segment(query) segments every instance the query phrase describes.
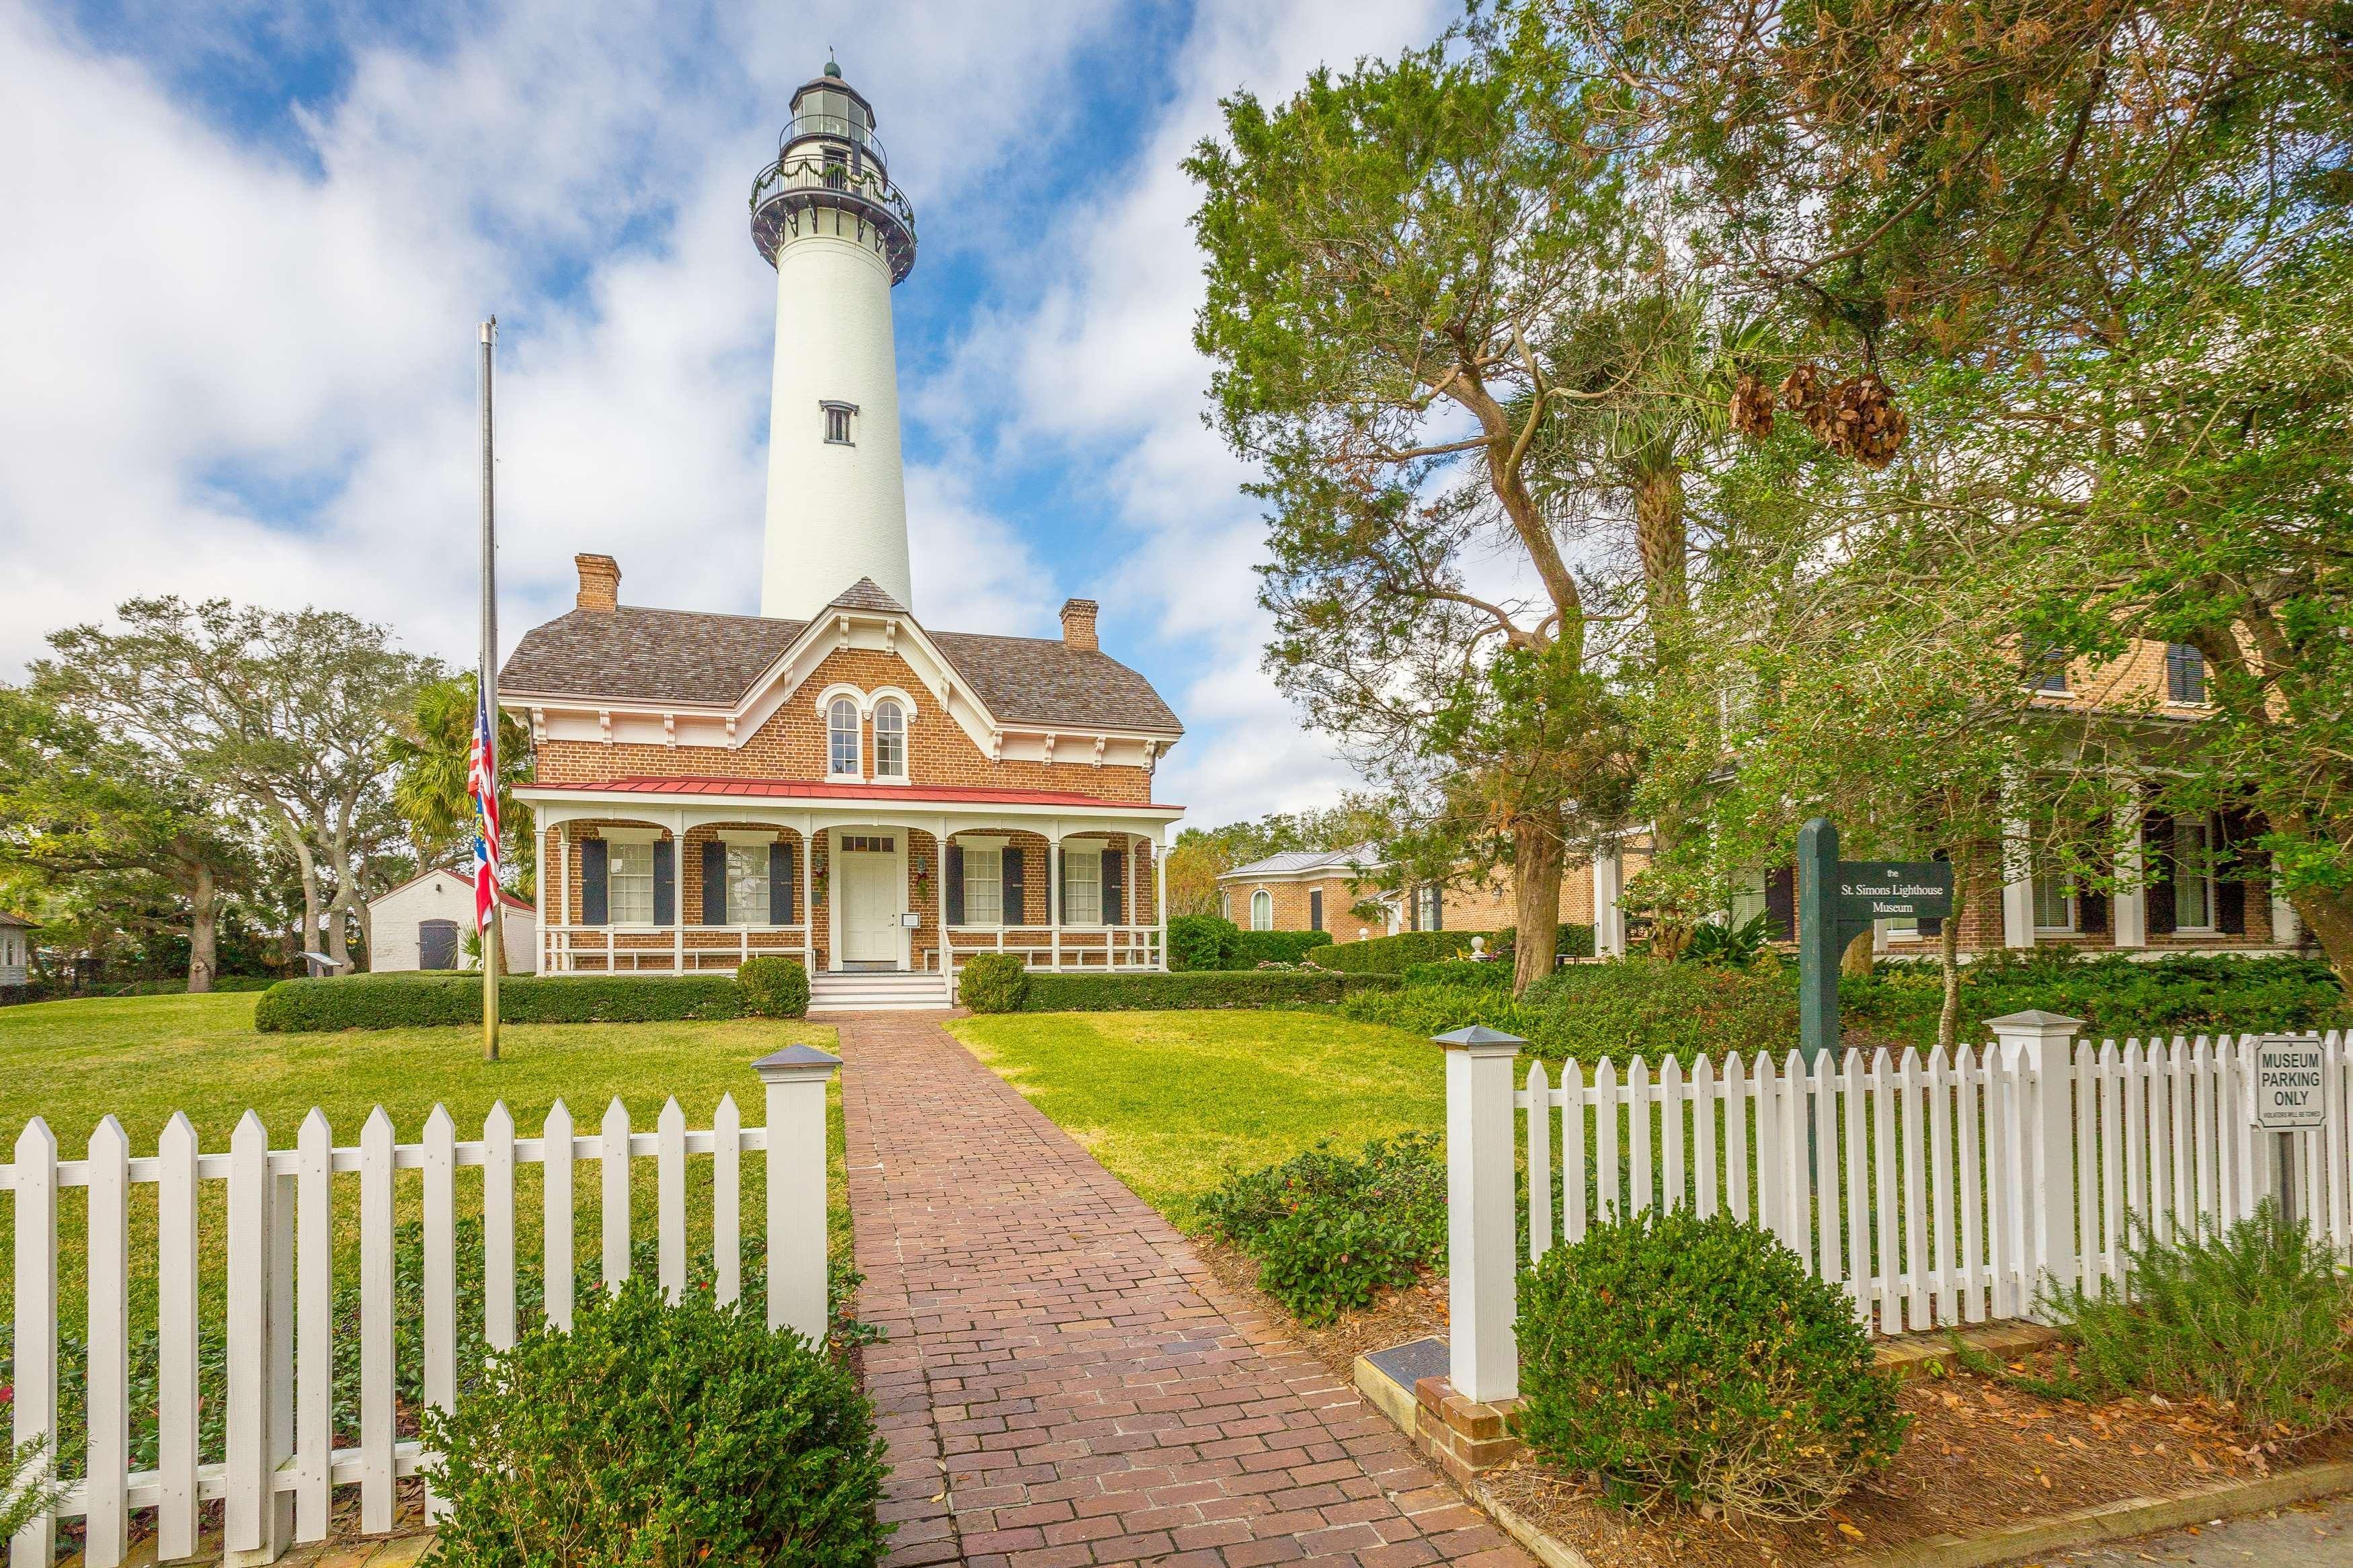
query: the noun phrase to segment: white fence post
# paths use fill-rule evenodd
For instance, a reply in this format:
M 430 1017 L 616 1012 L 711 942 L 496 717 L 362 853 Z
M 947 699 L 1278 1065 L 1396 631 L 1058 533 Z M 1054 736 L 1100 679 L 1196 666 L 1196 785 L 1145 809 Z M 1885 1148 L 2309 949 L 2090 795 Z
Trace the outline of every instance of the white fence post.
M 55 1475 L 58 1460 L 54 1443 L 58 1415 L 57 1334 L 58 1144 L 45 1121 L 37 1116 L 26 1125 L 15 1145 L 14 1223 L 15 1247 L 13 1442 L 21 1445 L 47 1436 L 52 1449 L 45 1458 L 47 1472 Z M 46 1511 L 26 1523 L 13 1539 L 13 1568 L 51 1568 L 56 1535 L 55 1514 Z
M 1512 1067 L 1524 1040 L 1477 1025 L 1435 1038 L 1446 1050 L 1450 1348 L 1449 1378 L 1459 1394 L 1477 1403 L 1493 1403 L 1518 1396 L 1515 1333 L 1515 1159 Z M 1603 1105 L 1604 1125 L 1616 1114 L 1614 1105 Z M 1604 1170 L 1605 1194 L 1615 1179 L 1614 1170 Z M 1638 1106 L 1635 1119 L 1647 1129 L 1647 1112 Z M 1581 1170 L 1568 1179 L 1581 1184 Z
M 276 1490 L 277 1468 L 292 1452 L 292 1204 L 270 1169 L 269 1133 L 258 1117 L 248 1109 L 232 1133 L 227 1208 L 227 1504 L 224 1515 L 224 1563 L 231 1568 L 274 1563 L 291 1543 L 294 1495 Z
M 765 1087 L 768 1325 L 788 1327 L 814 1342 L 821 1342 L 827 1326 L 826 1146 L 825 1086 L 840 1065 L 840 1058 L 805 1045 L 791 1045 L 752 1064 Z
M 2006 1064 L 2023 1067 L 2030 1078 L 2017 1120 L 2017 1135 L 2023 1141 L 2028 1255 L 2018 1273 L 2029 1299 L 2018 1304 L 2024 1315 L 2041 1319 L 2042 1292 L 2077 1280 L 2075 1159 L 2076 1122 L 2071 1090 L 2074 1079 L 2073 1043 L 2083 1020 L 2033 1009 L 1987 1021 L 1996 1035 Z

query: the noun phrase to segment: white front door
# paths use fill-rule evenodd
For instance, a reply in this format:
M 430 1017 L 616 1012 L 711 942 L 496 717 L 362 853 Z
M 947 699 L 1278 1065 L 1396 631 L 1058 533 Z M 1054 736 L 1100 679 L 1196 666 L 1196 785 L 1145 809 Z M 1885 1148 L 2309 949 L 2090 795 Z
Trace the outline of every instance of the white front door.
M 897 853 L 849 849 L 839 854 L 842 964 L 895 964 L 900 961 L 902 898 L 898 886 Z

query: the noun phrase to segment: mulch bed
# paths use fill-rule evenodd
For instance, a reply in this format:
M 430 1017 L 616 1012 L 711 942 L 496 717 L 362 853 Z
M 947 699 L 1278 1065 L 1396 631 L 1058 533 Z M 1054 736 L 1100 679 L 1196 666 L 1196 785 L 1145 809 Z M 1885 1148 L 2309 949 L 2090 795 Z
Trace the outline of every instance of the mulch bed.
M 1612 1568 L 1801 1568 L 1943 1534 L 1977 1532 L 2080 1509 L 2268 1474 L 2281 1466 L 2353 1458 L 2353 1432 L 2330 1433 L 2284 1456 L 2250 1447 L 2211 1410 L 2136 1397 L 2097 1405 L 2047 1398 L 1947 1366 L 1906 1380 L 1899 1398 L 1913 1425 L 1894 1465 L 1821 1519 L 1799 1525 L 1733 1524 L 1678 1511 L 1627 1512 L 1603 1504 L 1595 1487 L 1525 1460 L 1483 1478 L 1497 1498 L 1543 1531 Z M 1197 1240 L 1201 1255 L 1220 1281 L 1273 1315 L 1338 1376 L 1351 1378 L 1356 1356 L 1446 1329 L 1444 1280 L 1434 1278 L 1324 1329 L 1299 1325 L 1254 1286 L 1256 1264 L 1231 1249 Z M 2039 1371 L 2031 1360 L 2008 1363 L 2011 1371 Z

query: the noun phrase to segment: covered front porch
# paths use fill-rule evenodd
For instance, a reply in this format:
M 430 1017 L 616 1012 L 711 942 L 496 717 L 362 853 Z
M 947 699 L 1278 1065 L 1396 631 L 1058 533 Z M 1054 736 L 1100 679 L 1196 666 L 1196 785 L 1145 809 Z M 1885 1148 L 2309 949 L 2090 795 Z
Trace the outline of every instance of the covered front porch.
M 808 967 L 814 990 L 947 1003 L 962 965 L 979 953 L 1011 953 L 1034 969 L 1093 973 L 1164 970 L 1166 830 L 1177 809 L 1023 792 L 890 790 L 851 798 L 797 799 L 765 781 L 698 781 L 694 793 L 620 783 L 534 786 L 517 792 L 538 811 L 541 973 L 725 973 L 756 955 L 795 955 Z

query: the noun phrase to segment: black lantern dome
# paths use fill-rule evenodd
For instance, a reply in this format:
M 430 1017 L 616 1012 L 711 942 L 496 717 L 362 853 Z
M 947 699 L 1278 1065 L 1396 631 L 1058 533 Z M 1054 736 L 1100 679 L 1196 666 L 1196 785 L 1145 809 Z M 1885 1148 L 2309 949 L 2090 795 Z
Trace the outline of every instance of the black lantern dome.
M 790 101 L 792 117 L 781 135 L 777 160 L 758 174 L 751 198 L 753 238 L 761 254 L 774 265 L 779 246 L 808 225 L 871 245 L 889 265 L 894 285 L 912 271 L 916 246 L 913 207 L 888 176 L 886 152 L 874 133 L 875 115 L 870 101 L 841 78 L 839 66 L 829 61 L 821 75 L 797 88 Z

